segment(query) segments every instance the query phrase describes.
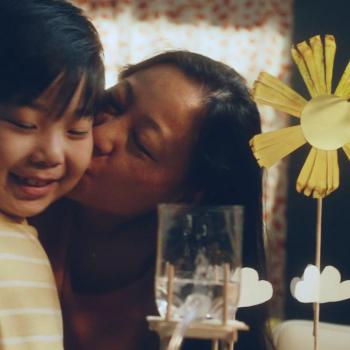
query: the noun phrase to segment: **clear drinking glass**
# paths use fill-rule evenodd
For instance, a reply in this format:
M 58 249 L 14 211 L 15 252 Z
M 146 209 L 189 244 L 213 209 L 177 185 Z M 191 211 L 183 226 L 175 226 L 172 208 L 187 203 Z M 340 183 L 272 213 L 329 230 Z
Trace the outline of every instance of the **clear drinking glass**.
M 243 208 L 239 206 L 221 206 L 203 207 L 174 204 L 161 204 L 158 208 L 158 238 L 156 276 L 156 301 L 160 315 L 165 317 L 168 309 L 168 299 L 171 304 L 171 319 L 181 321 L 191 312 L 193 308 L 197 308 L 195 319 L 217 320 L 222 321 L 223 315 L 224 279 L 226 270 L 227 305 L 228 319 L 234 319 L 239 297 L 240 283 L 241 253 L 243 222 Z M 169 275 L 172 280 L 171 295 L 169 299 Z M 172 271 L 173 275 L 168 274 Z

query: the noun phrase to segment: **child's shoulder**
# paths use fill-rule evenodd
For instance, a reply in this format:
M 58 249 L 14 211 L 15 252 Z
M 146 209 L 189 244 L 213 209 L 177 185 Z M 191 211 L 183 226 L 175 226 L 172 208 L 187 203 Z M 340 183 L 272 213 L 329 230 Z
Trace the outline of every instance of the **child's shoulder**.
M 29 225 L 25 219 L 16 219 L 6 215 L 5 214 L 0 212 L 0 235 L 4 236 L 9 235 L 17 235 L 15 234 L 22 235 L 30 235 L 36 237 L 37 237 L 37 232 L 35 228 L 33 226 Z

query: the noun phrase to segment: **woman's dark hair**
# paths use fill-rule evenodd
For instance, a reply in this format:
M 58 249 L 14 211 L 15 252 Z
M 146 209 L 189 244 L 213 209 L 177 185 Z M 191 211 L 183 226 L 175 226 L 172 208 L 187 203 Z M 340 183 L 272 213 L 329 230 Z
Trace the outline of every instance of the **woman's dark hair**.
M 89 115 L 94 113 L 95 100 L 99 97 L 104 87 L 104 69 L 102 59 L 102 47 L 96 30 L 90 21 L 83 15 L 81 10 L 64 0 L 0 0 L 0 104 L 28 105 L 36 99 L 52 84 L 55 79 L 59 78 L 59 88 L 55 102 L 57 115 L 65 109 L 77 88 L 82 78 L 84 78 L 84 88 L 81 100 L 81 115 Z
M 234 69 L 222 63 L 196 53 L 185 51 L 169 51 L 150 58 L 138 64 L 128 66 L 121 72 L 120 77 L 125 78 L 139 71 L 158 65 L 172 65 L 181 71 L 186 77 L 199 84 L 204 96 L 203 109 L 198 136 L 189 170 L 187 183 L 191 189 L 200 194 L 200 204 L 207 205 L 227 205 L 240 204 L 245 206 L 245 219 L 243 239 L 243 266 L 250 266 L 259 270 L 260 276 L 265 277 L 265 259 L 263 237 L 262 214 L 262 174 L 249 146 L 249 141 L 253 136 L 261 131 L 259 113 L 255 104 L 251 97 L 245 81 Z M 246 321 L 250 326 L 251 330 L 248 334 L 241 333 L 237 347 L 238 350 L 266 349 L 266 340 L 265 325 L 267 317 L 266 306 L 260 306 L 246 310 L 239 310 L 238 318 Z

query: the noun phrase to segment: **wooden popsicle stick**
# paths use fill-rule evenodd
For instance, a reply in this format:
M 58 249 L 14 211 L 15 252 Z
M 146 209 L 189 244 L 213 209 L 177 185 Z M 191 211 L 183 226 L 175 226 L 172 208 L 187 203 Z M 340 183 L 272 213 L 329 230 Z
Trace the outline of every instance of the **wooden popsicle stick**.
M 223 295 L 223 324 L 226 325 L 228 320 L 228 297 L 230 272 L 230 268 L 228 263 L 225 263 L 224 266 L 224 276 Z
M 215 341 L 213 338 L 212 343 L 212 350 L 219 350 L 219 342 L 216 338 Z
M 168 282 L 167 280 L 167 301 L 166 320 L 169 321 L 170 321 L 172 317 L 172 313 L 173 293 L 173 288 L 174 270 L 174 266 L 167 262 L 166 266 Z

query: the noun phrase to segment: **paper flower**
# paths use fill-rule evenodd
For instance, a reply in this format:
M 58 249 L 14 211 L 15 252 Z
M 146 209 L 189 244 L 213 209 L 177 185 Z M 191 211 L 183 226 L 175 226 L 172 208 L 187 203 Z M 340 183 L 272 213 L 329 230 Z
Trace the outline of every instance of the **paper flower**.
M 261 304 L 265 302 L 271 298 L 273 293 L 273 289 L 271 283 L 267 281 L 263 280 L 259 280 L 258 272 L 251 268 L 246 267 L 241 269 L 241 286 L 238 307 L 247 307 L 256 305 Z
M 257 135 L 251 140 L 251 146 L 260 166 L 269 167 L 306 143 L 311 144 L 311 149 L 299 175 L 296 187 L 297 191 L 316 198 L 323 198 L 338 188 L 339 182 L 338 149 L 342 148 L 350 159 L 350 106 L 348 102 L 350 95 L 350 62 L 347 66 L 334 93 L 332 93 L 332 83 L 333 67 L 336 48 L 335 40 L 332 35 L 326 35 L 324 45 L 319 35 L 311 38 L 308 43 L 305 41 L 296 45 L 296 48 L 292 48 L 292 56 L 312 98 L 308 101 L 292 89 L 276 78 L 264 72 L 260 74 L 254 85 L 253 92 L 254 97 L 257 102 L 270 106 L 300 119 L 300 125 L 293 126 L 278 130 Z
M 305 270 L 302 278 L 296 277 L 292 279 L 290 287 L 292 295 L 299 301 L 305 303 L 321 303 L 341 301 L 350 298 L 350 280 L 341 282 L 341 276 L 339 271 L 334 266 L 326 266 L 321 274 L 317 267 L 313 265 L 309 265 Z

